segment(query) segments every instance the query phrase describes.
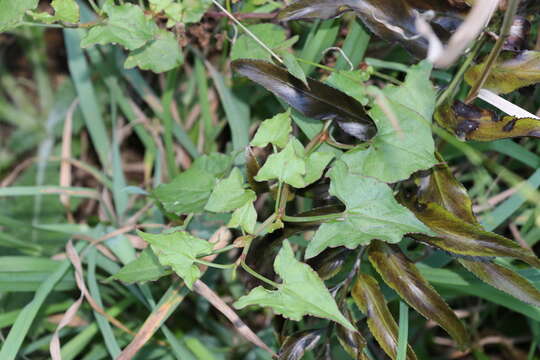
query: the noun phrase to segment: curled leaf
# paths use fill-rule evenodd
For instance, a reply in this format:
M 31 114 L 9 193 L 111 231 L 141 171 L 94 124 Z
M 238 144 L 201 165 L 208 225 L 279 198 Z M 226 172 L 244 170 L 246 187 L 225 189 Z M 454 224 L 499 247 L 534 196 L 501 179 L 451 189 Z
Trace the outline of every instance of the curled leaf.
M 359 274 L 356 282 L 352 290 L 352 295 L 355 302 L 361 311 L 367 315 L 367 321 L 369 329 L 381 347 L 390 358 L 396 359 L 398 342 L 398 327 L 387 306 L 386 301 L 375 279 L 369 275 L 363 274 Z M 415 354 L 411 347 L 408 345 L 406 357 L 407 360 L 413 360 L 417 359 Z
M 281 360 L 300 360 L 304 355 L 308 351 L 314 348 L 321 339 L 324 332 L 322 329 L 312 329 L 298 332 L 290 336 L 286 337 L 283 343 L 279 352 L 278 357 Z
M 504 43 L 503 50 L 516 51 L 521 50 L 527 46 L 527 42 L 531 28 L 531 24 L 525 17 L 517 15 L 519 16 L 515 16 L 507 38 Z
M 268 186 L 267 182 L 259 182 L 254 179 L 261 167 L 253 151 L 250 147 L 247 147 L 245 151 L 246 163 L 246 168 L 247 180 L 251 188 L 254 190 L 256 194 L 261 194 L 269 191 L 270 190 Z
M 336 248 L 331 248 L 324 251 L 315 257 L 308 260 L 307 262 L 318 274 L 321 279 L 326 280 L 331 278 L 338 274 L 342 268 L 347 258 L 351 253 L 352 251 L 342 247 Z
M 375 241 L 368 247 L 368 255 L 370 261 L 386 283 L 400 295 L 408 304 L 425 317 L 436 322 L 448 332 L 455 340 L 461 348 L 467 347 L 469 340 L 467 331 L 461 322 L 442 298 L 424 278 L 414 264 L 406 258 L 399 248 L 399 247 L 386 244 L 380 241 Z
M 320 120 L 335 120 L 346 133 L 363 141 L 369 140 L 376 134 L 377 130 L 374 122 L 367 114 L 361 104 L 351 97 L 336 89 L 313 79 L 307 78 L 308 86 L 282 68 L 265 61 L 257 60 L 240 59 L 232 62 L 232 66 L 235 71 L 264 87 L 282 99 L 292 107 L 306 116 Z
M 478 222 L 472 210 L 472 202 L 468 195 L 464 186 L 455 178 L 447 164 L 445 163 L 440 154 L 436 153 L 436 158 L 441 162 L 433 167 L 426 176 L 420 177 L 420 184 L 417 195 L 419 200 L 424 203 L 433 202 L 438 204 L 460 218 L 472 224 L 477 224 Z
M 523 137 L 540 137 L 540 120 L 529 118 L 518 118 L 514 116 L 504 116 L 500 117 L 489 110 L 480 108 L 474 105 L 468 105 L 457 100 L 453 105 L 447 104 L 440 105 L 435 114 L 435 119 L 438 124 L 454 134 L 462 140 L 489 141 L 506 138 Z
M 416 216 L 420 220 L 440 236 L 432 237 L 420 235 L 414 235 L 415 238 L 421 241 L 459 255 L 472 256 L 500 256 L 513 257 L 521 260 L 535 267 L 540 267 L 540 260 L 530 251 L 519 246 L 516 242 L 497 234 L 483 230 L 479 225 L 471 224 L 448 211 L 438 204 L 434 203 L 429 203 L 425 204 L 414 201 L 409 201 L 404 203 Z
M 503 266 L 490 262 L 471 261 L 463 259 L 459 259 L 459 262 L 468 270 L 487 283 L 496 288 L 511 295 L 524 302 L 536 306 L 540 306 L 540 291 L 536 288 L 525 278 L 513 271 Z
M 519 88 L 535 84 L 540 81 L 540 51 L 521 51 L 517 55 L 513 52 L 503 52 L 493 67 L 483 87 L 499 94 L 505 94 L 513 91 Z M 483 72 L 486 63 L 482 63 L 470 68 L 465 74 L 465 79 L 468 84 L 472 85 L 477 81 Z

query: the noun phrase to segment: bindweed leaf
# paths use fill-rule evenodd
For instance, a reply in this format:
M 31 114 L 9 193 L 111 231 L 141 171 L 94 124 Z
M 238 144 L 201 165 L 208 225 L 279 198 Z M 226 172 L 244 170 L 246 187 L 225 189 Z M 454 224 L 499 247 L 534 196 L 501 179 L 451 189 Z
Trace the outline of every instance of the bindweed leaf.
M 332 87 L 315 80 L 308 78 L 309 88 L 301 81 L 282 68 L 265 61 L 241 59 L 233 62 L 232 66 L 235 71 L 264 87 L 282 99 L 292 107 L 304 115 L 319 120 L 335 120 L 346 133 L 361 140 L 367 140 L 373 137 L 377 131 L 375 124 L 366 113 L 362 105 L 351 97 Z
M 490 141 L 499 139 L 519 137 L 540 137 L 540 120 L 532 118 L 518 118 L 514 116 L 504 116 L 500 117 L 492 111 L 478 107 L 474 105 L 467 105 L 457 100 L 453 105 L 447 103 L 440 106 L 435 113 L 435 119 L 437 123 L 449 131 L 455 134 L 460 140 Z
M 250 305 L 269 306 L 276 312 L 292 320 L 299 321 L 305 315 L 309 315 L 332 320 L 354 331 L 354 327 L 340 312 L 334 299 L 316 272 L 307 265 L 296 260 L 290 243 L 286 239 L 274 262 L 274 269 L 283 281 L 276 290 L 272 291 L 260 286 L 256 287 L 247 295 L 243 296 L 234 303 L 235 308 L 240 309 Z
M 253 201 L 249 201 L 241 207 L 237 209 L 233 212 L 230 220 L 227 226 L 233 228 L 239 227 L 243 229 L 246 233 L 253 234 L 255 231 L 256 222 L 257 218 L 257 213 L 253 203 Z
M 471 224 L 453 214 L 436 203 L 414 203 L 414 201 L 407 201 L 406 204 L 415 215 L 419 219 L 437 234 L 437 237 L 429 237 L 421 235 L 414 235 L 414 237 L 421 241 L 459 255 L 472 256 L 499 256 L 514 257 L 531 265 L 536 267 L 540 267 L 540 260 L 529 250 L 522 248 L 515 242 L 500 235 L 486 231 L 479 225 Z
M 79 21 L 80 13 L 79 6 L 75 0 L 52 0 L 51 5 L 54 10 L 54 16 L 46 12 L 30 12 L 30 15 L 35 19 L 42 22 L 47 23 L 52 23 L 56 21 L 61 21 L 71 23 L 76 23 Z
M 166 269 L 160 264 L 158 259 L 150 247 L 148 247 L 142 251 L 138 258 L 130 262 L 123 267 L 116 273 L 107 279 L 108 282 L 113 279 L 121 281 L 125 283 L 140 283 L 148 281 L 154 281 L 162 277 L 171 273 L 171 271 Z
M 368 247 L 368 255 L 370 261 L 386 283 L 400 295 L 408 304 L 425 317 L 436 322 L 448 332 L 455 340 L 460 347 L 464 348 L 468 346 L 469 342 L 467 331 L 464 326 L 442 298 L 424 278 L 413 263 L 407 259 L 398 247 L 386 244 L 380 241 L 375 241 Z
M 386 301 L 375 279 L 369 275 L 363 274 L 359 274 L 352 290 L 352 295 L 355 302 L 359 308 L 367 317 L 368 326 L 371 332 L 381 347 L 390 358 L 396 359 L 398 342 L 398 327 L 387 306 Z M 406 360 L 417 360 L 416 355 L 410 346 L 407 346 Z
M 205 207 L 205 210 L 215 212 L 229 212 L 244 206 L 246 203 L 255 201 L 256 196 L 253 191 L 245 189 L 245 185 L 243 177 L 239 169 L 235 167 L 232 171 L 229 177 L 219 181 L 215 186 L 211 194 Z
M 264 147 L 271 143 L 283 149 L 289 141 L 289 136 L 292 130 L 290 111 L 290 109 L 285 112 L 278 114 L 273 117 L 262 122 L 250 144 L 253 146 Z
M 404 85 L 398 87 L 391 85 L 387 86 L 382 92 L 387 101 L 388 108 L 384 109 L 376 104 L 369 113 L 375 121 L 379 130 L 378 134 L 373 138 L 371 146 L 366 149 L 361 146 L 346 153 L 342 158 L 350 168 L 352 174 L 374 177 L 378 180 L 391 183 L 406 179 L 415 171 L 428 169 L 437 163 L 434 154 L 434 144 L 431 128 L 431 120 L 435 105 L 435 91 L 429 79 L 431 71 L 431 65 L 425 61 L 410 67 Z M 397 120 L 397 124 L 393 123 L 388 115 L 389 111 Z
M 0 0 L 0 33 L 15 27 L 20 24 L 24 16 L 26 11 L 35 9 L 38 5 L 39 1 L 37 0 L 19 0 L 15 1 L 11 0 Z
M 137 66 L 144 70 L 150 70 L 156 73 L 159 73 L 171 70 L 183 64 L 184 58 L 180 47 L 177 40 L 172 32 L 164 30 L 159 30 L 155 35 L 153 39 L 147 43 L 142 47 L 131 52 L 124 63 L 124 67 L 128 69 Z
M 478 261 L 472 261 L 464 259 L 458 259 L 459 261 L 465 268 L 490 285 L 526 303 L 536 306 L 540 306 L 540 291 L 529 282 L 528 280 L 517 273 L 503 266 L 488 261 L 484 262 Z
M 363 84 L 370 79 L 370 73 L 367 71 L 363 71 L 359 70 L 351 71 L 340 70 L 332 73 L 326 82 L 341 90 L 358 101 L 364 106 L 368 104 L 369 100 L 367 93 L 367 87 Z
M 518 53 L 508 51 L 501 54 L 493 67 L 492 67 L 488 77 L 483 87 L 497 93 L 506 94 L 522 87 L 532 85 L 540 82 L 540 51 L 522 51 Z M 465 74 L 465 80 L 470 85 L 475 84 L 483 72 L 486 63 L 481 63 L 470 68 Z
M 281 53 L 284 64 L 289 72 L 291 74 L 297 78 L 297 79 L 301 80 L 306 87 L 310 87 L 309 86 L 306 75 L 303 69 L 300 65 L 295 56 L 291 53 L 287 51 L 284 51 Z
M 159 185 L 152 193 L 155 198 L 162 203 L 166 211 L 177 214 L 198 213 L 203 211 L 214 188 L 217 179 L 214 175 L 202 169 L 192 166 L 191 168 L 175 177 L 170 183 Z
M 278 153 L 270 155 L 254 179 L 259 182 L 276 179 L 297 188 L 303 188 L 316 181 L 321 177 L 325 168 L 335 155 L 327 152 L 313 152 L 306 157 L 305 150 L 303 146 L 297 138 L 291 138 L 283 150 Z
M 313 349 L 318 343 L 321 339 L 324 333 L 324 331 L 320 329 L 316 329 L 312 330 L 307 330 L 301 331 L 286 337 L 282 345 L 278 354 L 278 360 L 299 360 L 303 358 L 304 354 L 308 351 Z
M 195 237 L 184 231 L 181 231 L 168 234 L 164 233 L 160 234 L 154 234 L 139 232 L 138 233 L 145 241 L 149 243 L 157 257 L 162 265 L 171 267 L 184 281 L 190 290 L 193 284 L 201 276 L 201 272 L 199 268 L 196 264 L 197 257 L 206 254 L 212 250 L 213 244 L 205 240 Z
M 293 41 L 287 41 L 285 29 L 277 25 L 268 23 L 267 23 L 248 26 L 248 28 L 258 39 L 272 50 L 285 49 L 291 46 L 298 38 L 291 38 Z M 257 59 L 271 61 L 271 54 L 250 36 L 245 34 L 238 37 L 232 47 L 230 56 L 231 60 L 242 59 Z
M 182 3 L 183 10 L 182 17 L 182 22 L 186 24 L 199 22 L 204 14 L 212 4 L 212 0 L 183 0 Z
M 278 153 L 270 155 L 254 179 L 258 181 L 266 181 L 276 179 L 298 188 L 304 187 L 304 176 L 306 172 L 306 166 L 304 158 L 304 149 L 301 143 L 295 138 L 292 137 L 284 149 Z
M 157 26 L 152 19 L 146 17 L 141 7 L 129 3 L 117 6 L 114 4 L 114 0 L 107 0 L 101 9 L 107 14 L 107 18 L 103 24 L 97 25 L 92 27 L 81 41 L 81 46 L 86 47 L 98 44 L 118 43 L 128 50 L 134 50 L 139 48 L 149 41 L 153 39 L 158 30 Z
M 201 170 L 209 173 L 218 178 L 223 177 L 230 169 L 233 163 L 233 157 L 220 153 L 212 153 L 210 154 L 197 157 L 193 163 L 191 168 Z
M 374 239 L 379 239 L 386 242 L 395 243 L 401 241 L 403 235 L 409 233 L 421 233 L 432 234 L 432 232 L 407 209 L 396 201 L 390 187 L 386 184 L 373 179 L 352 174 L 344 162 L 338 160 L 328 173 L 331 180 L 330 192 L 346 205 L 346 209 L 340 218 L 321 225 L 306 249 L 306 258 L 314 257 L 328 247 L 345 246 L 350 249 L 369 244 Z

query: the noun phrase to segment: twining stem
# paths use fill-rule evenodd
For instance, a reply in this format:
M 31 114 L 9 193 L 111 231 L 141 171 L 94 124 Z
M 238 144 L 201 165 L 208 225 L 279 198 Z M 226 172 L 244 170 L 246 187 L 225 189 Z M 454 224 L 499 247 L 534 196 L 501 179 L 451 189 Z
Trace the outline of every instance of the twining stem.
M 276 288 L 280 288 L 280 284 L 277 283 L 269 279 L 258 273 L 247 265 L 244 261 L 241 261 L 241 267 L 247 272 L 254 277 L 269 285 L 270 285 Z
M 487 79 L 496 61 L 509 34 L 519 4 L 519 0 L 508 0 L 507 7 L 503 21 L 500 34 L 486 61 L 481 75 L 469 92 L 465 102 L 467 104 L 471 103 L 477 96 L 479 91 L 482 87 Z
M 209 256 L 218 254 L 232 250 L 237 248 L 237 246 L 233 244 L 231 244 L 229 245 L 219 249 L 217 249 L 199 256 L 197 257 L 203 258 Z
M 331 214 L 322 215 L 310 216 L 302 216 L 304 217 L 296 216 L 283 216 L 283 221 L 288 222 L 312 222 L 329 221 L 333 220 L 342 219 L 345 217 L 345 213 L 333 213 Z
M 239 21 L 226 9 L 216 0 L 213 0 L 213 3 L 222 11 L 235 23 L 247 34 L 256 42 L 262 47 L 274 58 L 279 62 L 283 64 L 284 63 L 282 59 L 271 49 L 254 34 L 248 29 Z
M 230 269 L 236 267 L 236 265 L 235 263 L 229 264 L 219 264 L 207 261 L 200 259 L 195 259 L 194 261 L 197 263 L 210 267 L 212 267 L 222 269 Z
M 329 136 L 328 130 L 332 122 L 331 120 L 327 120 L 324 124 L 323 128 L 308 144 L 305 149 L 306 155 L 307 156 L 308 156 L 313 152 L 323 143 L 328 140 Z
M 457 88 L 461 83 L 465 72 L 467 71 L 477 54 L 480 49 L 484 43 L 485 37 L 483 37 L 477 41 L 454 77 L 449 85 L 446 89 L 437 99 L 436 105 L 437 107 L 444 103 L 447 98 L 452 98 L 454 95 Z

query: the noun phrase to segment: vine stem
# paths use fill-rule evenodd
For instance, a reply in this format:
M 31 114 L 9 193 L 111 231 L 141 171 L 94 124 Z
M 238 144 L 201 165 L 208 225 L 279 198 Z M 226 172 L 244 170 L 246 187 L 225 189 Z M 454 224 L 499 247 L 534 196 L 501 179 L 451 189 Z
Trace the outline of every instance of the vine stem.
M 438 98 L 436 103 L 436 107 L 440 106 L 449 97 L 453 97 L 457 87 L 461 84 L 464 73 L 467 71 L 478 52 L 484 43 L 485 36 L 482 39 L 478 40 L 471 51 L 469 55 L 468 55 L 449 85 L 446 89 Z
M 500 34 L 486 61 L 481 75 L 469 92 L 465 102 L 467 104 L 471 103 L 477 96 L 479 91 L 486 81 L 501 51 L 505 41 L 507 38 L 511 28 L 513 20 L 516 14 L 519 3 L 519 0 L 508 0 L 507 8 L 502 25 Z
M 286 222 L 306 222 L 327 221 L 341 219 L 345 217 L 345 213 L 332 213 L 334 214 L 330 214 L 313 216 L 298 217 L 294 216 L 283 216 L 283 220 Z
M 195 262 L 206 266 L 215 268 L 224 269 L 230 269 L 236 267 L 236 265 L 235 263 L 229 264 L 218 264 L 199 259 L 195 259 Z
M 213 0 L 213 3 L 222 11 L 247 34 L 262 47 L 274 58 L 283 65 L 284 61 L 271 49 L 254 34 L 248 29 L 238 20 L 226 9 L 216 0 Z
M 241 267 L 247 272 L 254 277 L 258 279 L 267 284 L 279 289 L 281 285 L 269 279 L 258 273 L 247 265 L 244 261 L 241 261 Z

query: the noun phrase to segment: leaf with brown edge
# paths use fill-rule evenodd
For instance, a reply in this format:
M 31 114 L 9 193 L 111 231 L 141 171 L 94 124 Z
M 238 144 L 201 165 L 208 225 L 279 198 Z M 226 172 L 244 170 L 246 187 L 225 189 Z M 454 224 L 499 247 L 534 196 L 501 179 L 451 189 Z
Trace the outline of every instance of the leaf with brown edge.
M 307 79 L 309 88 L 301 81 L 282 68 L 262 60 L 239 59 L 232 62 L 232 66 L 235 71 L 262 86 L 282 99 L 292 107 L 304 115 L 319 120 L 335 120 L 344 132 L 363 141 L 371 139 L 378 132 L 375 124 L 365 111 L 362 105 L 353 98 L 332 87 L 310 78 Z
M 440 154 L 435 153 L 435 156 L 440 163 L 434 166 L 428 173 L 428 175 L 419 177 L 419 186 L 417 195 L 419 200 L 424 203 L 433 202 L 438 204 L 460 218 L 472 224 L 479 224 L 472 210 L 472 202 L 464 186 L 456 179 Z
M 471 224 L 453 214 L 438 204 L 434 203 L 423 204 L 416 201 L 414 199 L 406 201 L 401 202 L 406 206 L 414 213 L 417 218 L 439 235 L 439 237 L 420 236 L 414 235 L 415 239 L 424 242 L 455 254 L 469 256 L 490 256 L 513 257 L 525 262 L 535 267 L 540 267 L 540 260 L 530 251 L 519 246 L 516 242 L 497 234 L 483 230 L 479 225 Z
M 439 106 L 434 115 L 435 119 L 439 125 L 453 133 L 461 140 L 490 141 L 500 139 L 520 137 L 533 137 L 540 138 L 540 120 L 532 118 L 519 118 L 512 116 L 504 116 L 500 117 L 491 111 L 472 105 L 468 105 L 457 100 L 452 106 L 448 103 Z
M 518 53 L 508 51 L 501 54 L 494 66 L 492 67 L 489 75 L 483 87 L 496 93 L 503 94 L 509 93 L 522 87 L 532 85 L 540 82 L 540 51 L 522 51 Z M 465 80 L 470 85 L 475 84 L 483 72 L 486 63 L 481 63 L 470 68 L 465 74 Z
M 469 337 L 467 331 L 462 323 L 438 293 L 434 289 L 423 277 L 413 263 L 409 261 L 397 246 L 392 246 L 379 241 L 374 241 L 368 248 L 368 257 L 371 263 L 386 283 L 400 295 L 408 304 L 425 317 L 434 321 L 446 330 L 454 339 L 460 347 L 465 348 L 469 345 Z
M 531 284 L 528 280 L 517 273 L 503 266 L 490 262 L 472 261 L 464 259 L 459 259 L 459 261 L 465 268 L 490 285 L 500 290 L 509 294 L 526 303 L 536 306 L 540 306 L 540 291 Z
M 312 329 L 298 332 L 285 338 L 285 339 L 278 354 L 278 360 L 300 360 L 304 356 L 305 352 L 309 351 L 315 347 L 322 337 L 324 333 L 324 329 Z
M 371 332 L 381 347 L 390 358 L 396 359 L 398 342 L 398 327 L 387 306 L 386 301 L 375 279 L 369 275 L 365 274 L 359 274 L 352 291 L 352 295 L 355 302 L 361 311 L 367 315 L 367 323 Z M 408 345 L 406 357 L 407 360 L 416 360 L 417 358 L 412 348 Z

